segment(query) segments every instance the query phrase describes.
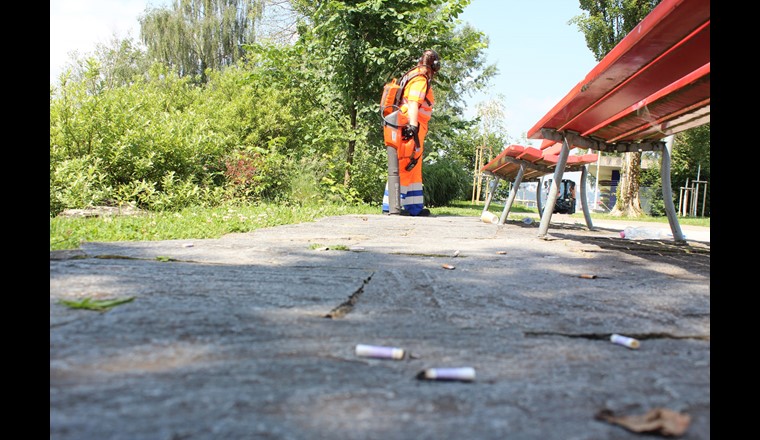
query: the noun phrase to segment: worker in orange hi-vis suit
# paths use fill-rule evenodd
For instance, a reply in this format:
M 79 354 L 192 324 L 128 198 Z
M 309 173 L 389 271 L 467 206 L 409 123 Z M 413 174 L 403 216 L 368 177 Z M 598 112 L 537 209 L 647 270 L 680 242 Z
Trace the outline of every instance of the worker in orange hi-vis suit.
M 401 215 L 420 216 L 430 216 L 430 211 L 424 205 L 422 173 L 422 158 L 424 150 L 424 140 L 428 131 L 428 123 L 431 117 L 434 97 L 431 81 L 440 68 L 440 60 L 438 54 L 433 50 L 425 50 L 416 67 L 405 74 L 411 78 L 404 89 L 400 111 L 408 117 L 409 122 L 402 132 L 402 142 L 397 150 L 400 193 Z M 383 211 L 388 213 L 388 185 L 386 188 L 383 203 Z

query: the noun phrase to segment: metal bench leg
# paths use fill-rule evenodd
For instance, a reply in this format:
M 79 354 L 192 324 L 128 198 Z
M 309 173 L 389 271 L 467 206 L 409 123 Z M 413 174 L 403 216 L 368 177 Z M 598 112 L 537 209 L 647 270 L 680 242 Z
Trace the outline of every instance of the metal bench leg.
M 569 154 L 569 143 L 567 136 L 563 135 L 563 143 L 555 169 L 554 177 L 548 194 L 546 206 L 541 216 L 541 221 L 539 227 L 538 238 L 545 238 L 547 233 L 553 211 L 557 200 L 559 189 L 559 184 L 562 178 Z
M 517 175 L 514 181 L 510 190 L 508 198 L 505 202 L 505 206 L 499 220 L 500 225 L 505 223 L 507 217 L 513 203 L 516 197 L 517 189 L 521 183 L 524 172 L 524 165 L 521 164 Z
M 586 189 L 586 181 L 588 172 L 585 164 L 581 170 L 580 191 L 580 196 L 582 203 L 582 207 L 584 216 L 587 226 L 589 230 L 593 230 L 593 226 L 588 205 L 588 199 Z
M 482 212 L 481 215 L 486 213 L 487 212 L 493 197 L 493 196 L 500 181 L 500 179 L 498 176 L 494 176 L 494 180 L 492 181 L 490 185 L 490 189 L 487 195 L 484 207 Z
M 673 136 L 666 137 L 665 146 L 662 151 L 661 170 L 662 193 L 663 197 L 664 207 L 670 226 L 674 240 L 678 242 L 684 242 L 685 240 L 679 224 L 673 201 L 672 194 L 670 174 L 671 170 L 670 163 L 670 152 L 672 148 Z
M 543 189 L 542 182 L 543 178 L 539 178 L 537 182 L 536 197 L 536 204 L 539 215 L 542 213 L 542 207 L 541 196 Z

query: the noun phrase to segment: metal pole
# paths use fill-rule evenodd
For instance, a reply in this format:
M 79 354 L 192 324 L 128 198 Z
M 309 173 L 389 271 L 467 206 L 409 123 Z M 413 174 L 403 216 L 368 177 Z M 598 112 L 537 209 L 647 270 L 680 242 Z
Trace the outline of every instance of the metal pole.
M 398 158 L 397 150 L 392 147 L 387 147 L 388 173 L 388 195 L 389 215 L 396 215 L 400 214 L 400 209 L 401 205 L 400 200 L 400 184 Z
M 487 212 L 490 205 L 492 201 L 493 195 L 494 195 L 499 182 L 500 182 L 500 178 L 498 176 L 494 176 L 494 180 L 491 183 L 490 187 L 490 191 L 488 191 L 486 195 L 486 199 L 483 210 L 481 215 Z
M 580 194 L 580 199 L 582 203 L 582 208 L 584 216 L 587 226 L 589 230 L 593 230 L 593 226 L 587 201 L 586 189 L 587 171 L 587 166 L 584 165 L 581 171 Z
M 473 183 L 472 188 L 471 203 L 475 203 L 476 186 L 477 182 L 478 168 L 479 159 L 478 158 L 479 146 L 476 148 L 475 167 L 473 175 Z
M 703 191 L 703 195 L 702 210 L 701 216 L 704 217 L 705 206 L 706 200 L 707 186 L 707 182 L 705 182 Z
M 524 174 L 524 165 L 521 164 L 516 177 L 512 184 L 501 215 L 498 223 L 502 226 L 505 222 L 513 204 L 516 196 L 516 192 L 515 188 L 519 188 Z
M 549 194 L 547 198 L 546 206 L 540 220 L 538 238 L 546 238 L 551 218 L 558 196 L 559 188 L 567 161 L 569 155 L 570 143 L 565 135 L 557 163 L 555 167 L 554 178 L 551 185 Z
M 600 164 L 602 156 L 602 152 L 600 149 L 598 156 L 597 164 L 596 169 L 595 193 L 594 202 L 594 207 L 598 209 L 599 203 L 600 192 L 599 189 L 599 180 Z
M 673 135 L 669 135 L 665 141 L 665 147 L 662 152 L 661 169 L 661 173 L 662 191 L 664 207 L 671 229 L 675 241 L 680 242 L 685 241 L 674 207 L 672 195 L 670 172 L 671 166 L 670 152 L 672 147 Z

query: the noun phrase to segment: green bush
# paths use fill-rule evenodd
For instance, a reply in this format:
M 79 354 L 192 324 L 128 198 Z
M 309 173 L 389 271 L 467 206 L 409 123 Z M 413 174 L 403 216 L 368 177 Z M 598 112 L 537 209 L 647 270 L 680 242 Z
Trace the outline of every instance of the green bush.
M 50 184 L 50 215 L 54 216 L 65 209 L 70 208 L 81 208 L 109 204 L 116 198 L 114 188 L 110 183 L 109 177 L 103 170 L 101 159 L 90 155 L 68 159 L 59 159 L 53 166 L 53 159 L 51 155 Z
M 355 191 L 356 198 L 362 202 L 372 206 L 380 206 L 382 202 L 384 190 L 387 180 L 388 175 L 387 156 L 387 147 L 371 145 L 356 152 L 351 170 L 352 172 L 351 188 Z
M 424 199 L 425 205 L 429 207 L 444 206 L 448 205 L 452 201 L 464 198 L 466 189 L 468 188 L 468 174 L 463 165 L 453 160 L 444 157 L 436 160 L 432 164 L 425 163 L 423 167 Z

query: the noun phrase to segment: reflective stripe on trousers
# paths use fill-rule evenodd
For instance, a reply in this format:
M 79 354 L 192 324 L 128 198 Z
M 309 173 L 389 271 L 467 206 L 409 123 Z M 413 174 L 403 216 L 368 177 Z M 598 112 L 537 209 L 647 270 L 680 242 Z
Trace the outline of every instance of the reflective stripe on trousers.
M 400 185 L 401 201 L 401 209 L 408 211 L 413 215 L 417 215 L 424 207 L 423 185 L 420 181 L 419 183 L 413 183 L 409 185 Z
M 423 183 L 414 183 L 410 185 L 400 185 L 401 205 L 401 209 L 408 211 L 413 215 L 418 214 L 424 207 L 424 202 Z M 388 190 L 388 186 L 386 182 L 382 204 L 382 211 L 385 213 L 389 212 Z

